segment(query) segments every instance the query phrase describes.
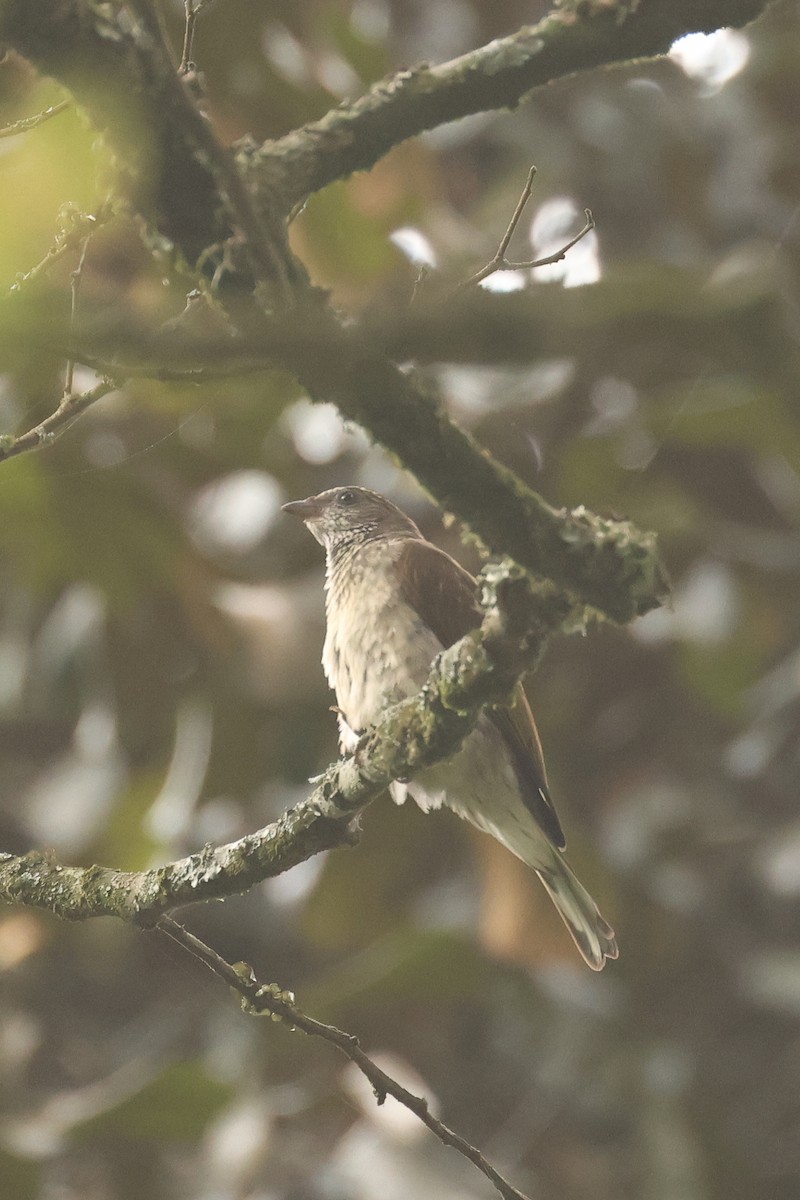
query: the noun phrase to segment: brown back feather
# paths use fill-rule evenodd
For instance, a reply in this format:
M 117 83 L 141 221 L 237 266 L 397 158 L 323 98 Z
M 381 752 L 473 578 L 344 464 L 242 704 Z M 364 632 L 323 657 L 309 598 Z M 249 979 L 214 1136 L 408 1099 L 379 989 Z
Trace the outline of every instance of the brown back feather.
M 434 633 L 445 649 L 481 624 L 482 613 L 476 599 L 477 581 L 450 556 L 425 540 L 411 538 L 406 541 L 396 564 L 398 584 L 404 598 Z M 523 687 L 518 685 L 512 707 L 486 711 L 503 738 L 510 753 L 524 803 L 556 849 L 565 849 L 565 838 L 548 790 L 544 760 L 538 732 Z

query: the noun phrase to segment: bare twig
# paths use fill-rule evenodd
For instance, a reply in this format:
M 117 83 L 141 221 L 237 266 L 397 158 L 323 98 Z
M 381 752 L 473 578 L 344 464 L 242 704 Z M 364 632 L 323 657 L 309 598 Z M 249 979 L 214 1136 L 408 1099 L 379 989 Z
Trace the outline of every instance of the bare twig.
M 9 289 L 9 296 L 19 292 L 25 286 L 30 284 L 49 269 L 52 265 L 63 257 L 72 247 L 72 243 L 67 241 L 59 239 L 49 248 L 43 258 L 26 272 L 18 274 L 14 282 Z
M 595 228 L 595 223 L 592 213 L 588 208 L 584 209 L 585 223 L 582 229 L 560 249 L 552 254 L 535 260 L 516 262 L 507 259 L 506 254 L 510 241 L 517 227 L 525 207 L 532 193 L 533 181 L 537 170 L 533 165 L 529 171 L 526 182 L 506 231 L 493 258 L 474 275 L 459 285 L 459 290 L 476 285 L 498 271 L 532 269 L 556 263 L 564 259 L 569 250 Z
M 117 384 L 107 377 L 103 377 L 93 388 L 81 393 L 74 393 L 74 378 L 75 356 L 69 352 L 66 364 L 64 388 L 61 401 L 55 410 L 39 424 L 18 436 L 0 434 L 0 462 L 42 448 L 68 429 L 83 412 L 103 396 L 114 390 Z M 81 283 L 90 239 L 95 231 L 110 215 L 110 206 L 102 206 L 95 215 L 70 210 L 63 220 L 62 228 L 56 240 L 42 260 L 24 275 L 18 276 L 5 299 L 20 291 L 22 286 L 30 283 L 71 250 L 80 247 L 78 261 L 70 277 L 70 344 L 73 338 Z
M 292 224 L 303 212 L 307 205 L 309 197 L 305 196 L 299 199 L 290 210 L 286 220 L 287 226 Z
M 20 292 L 22 288 L 33 283 L 39 276 L 45 273 L 62 257 L 82 244 L 83 240 L 88 237 L 102 224 L 109 220 L 112 214 L 111 205 L 103 205 L 94 214 L 75 214 L 68 228 L 60 231 L 52 245 L 41 260 L 23 274 L 18 274 L 4 299 Z
M 430 268 L 425 264 L 420 266 L 415 279 L 411 295 L 409 302 L 409 306 L 413 306 L 419 298 L 424 284 L 430 273 Z
M 531 261 L 519 262 L 510 261 L 504 264 L 503 269 L 532 269 L 556 263 L 564 259 L 569 250 L 573 247 L 590 232 L 595 229 L 596 225 L 592 212 L 589 208 L 584 208 L 585 223 L 579 232 L 557 251 L 549 255 Z
M 91 389 L 82 393 L 65 393 L 56 410 L 36 426 L 17 437 L 9 435 L 0 436 L 0 462 L 27 452 L 39 449 L 53 441 L 71 425 L 77 417 L 98 400 L 115 389 L 116 385 L 110 379 L 103 379 Z
M 521 217 L 523 211 L 532 193 L 534 179 L 537 172 L 535 165 L 531 165 L 524 187 L 506 231 L 500 243 L 496 256 L 498 260 L 503 261 L 508 246 Z
M 24 118 L 0 128 L 0 138 L 11 137 L 26 132 L 42 124 L 49 119 L 61 113 L 71 106 L 72 100 L 66 99 L 51 106 L 39 113 L 29 117 Z
M 185 20 L 184 35 L 179 74 L 184 75 L 193 70 L 192 54 L 196 20 L 201 11 L 210 4 L 213 0 L 184 0 Z
M 426 1099 L 409 1091 L 379 1067 L 362 1049 L 356 1036 L 310 1017 L 297 1007 L 293 993 L 282 990 L 275 984 L 261 985 L 247 964 L 230 964 L 214 950 L 168 916 L 162 916 L 155 927 L 206 966 L 240 995 L 244 1010 L 257 1015 L 266 1013 L 287 1026 L 323 1040 L 337 1048 L 361 1071 L 371 1086 L 379 1106 L 390 1095 L 415 1115 L 445 1145 L 454 1149 L 474 1165 L 493 1185 L 504 1200 L 527 1200 L 523 1193 L 517 1190 L 490 1164 L 476 1147 L 452 1130 L 431 1113 Z
M 198 367 L 170 367 L 159 364 L 135 363 L 118 363 L 77 349 L 73 352 L 76 360 L 105 377 L 120 383 L 129 378 L 145 378 L 165 382 L 190 383 L 198 384 L 275 370 L 275 365 L 266 359 L 245 360 L 241 359 Z
M 73 339 L 79 294 L 89 243 L 93 230 L 90 230 L 84 238 L 78 262 L 70 277 L 70 324 L 69 341 Z M 73 390 L 74 368 L 74 359 L 70 356 L 67 360 L 65 375 L 64 399 L 71 397 Z

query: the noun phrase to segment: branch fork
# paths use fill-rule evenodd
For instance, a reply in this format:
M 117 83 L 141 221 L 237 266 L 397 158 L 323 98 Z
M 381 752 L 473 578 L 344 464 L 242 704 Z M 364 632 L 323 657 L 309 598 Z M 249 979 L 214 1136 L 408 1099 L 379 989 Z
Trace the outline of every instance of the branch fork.
M 534 179 L 538 169 L 532 165 L 529 170 L 526 182 L 508 226 L 495 254 L 487 264 L 472 276 L 459 285 L 459 290 L 475 286 L 498 271 L 531 270 L 562 261 L 570 250 L 597 226 L 590 209 L 584 208 L 585 223 L 581 230 L 555 252 L 547 256 L 532 260 L 519 262 L 510 261 L 507 257 L 508 247 L 532 192 Z

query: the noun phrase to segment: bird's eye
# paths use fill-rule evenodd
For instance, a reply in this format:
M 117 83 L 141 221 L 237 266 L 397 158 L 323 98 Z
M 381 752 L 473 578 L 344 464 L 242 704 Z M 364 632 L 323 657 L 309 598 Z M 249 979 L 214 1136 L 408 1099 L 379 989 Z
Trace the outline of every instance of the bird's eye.
M 338 501 L 341 505 L 348 506 L 354 504 L 356 501 L 356 496 L 355 492 L 348 490 L 343 490 L 338 497 Z

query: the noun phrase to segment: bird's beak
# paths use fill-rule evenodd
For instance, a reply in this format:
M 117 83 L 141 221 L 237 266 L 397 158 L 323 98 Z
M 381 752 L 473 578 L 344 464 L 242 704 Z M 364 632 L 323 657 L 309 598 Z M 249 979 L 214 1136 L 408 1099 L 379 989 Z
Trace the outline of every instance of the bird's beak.
M 305 522 L 320 515 L 322 507 L 317 497 L 311 497 L 304 500 L 293 501 L 282 505 L 282 510 L 287 513 L 299 517 Z

